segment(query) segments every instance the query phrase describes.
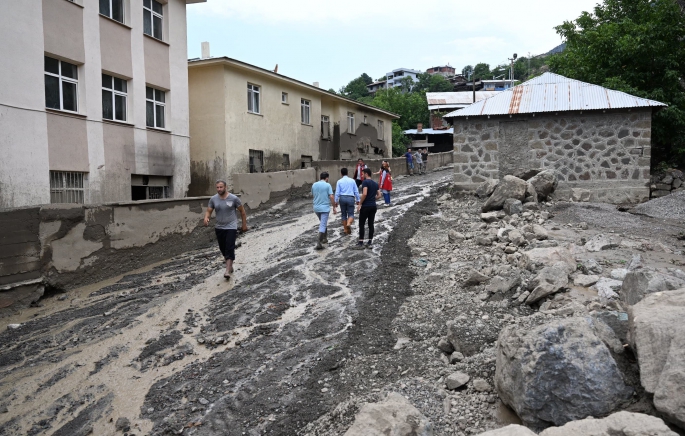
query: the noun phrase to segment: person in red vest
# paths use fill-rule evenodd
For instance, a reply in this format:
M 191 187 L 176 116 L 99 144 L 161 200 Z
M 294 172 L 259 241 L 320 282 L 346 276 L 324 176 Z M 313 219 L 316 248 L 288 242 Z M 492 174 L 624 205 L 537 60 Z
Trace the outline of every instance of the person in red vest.
M 388 161 L 383 161 L 381 168 L 379 182 L 379 186 L 385 202 L 384 206 L 388 207 L 391 206 L 390 195 L 391 190 L 392 192 L 392 178 Z
M 364 163 L 363 159 L 359 158 L 353 174 L 353 178 L 355 181 L 357 185 L 358 189 L 360 188 L 363 180 L 362 179 L 362 175 L 364 171 L 364 169 L 368 168 Z

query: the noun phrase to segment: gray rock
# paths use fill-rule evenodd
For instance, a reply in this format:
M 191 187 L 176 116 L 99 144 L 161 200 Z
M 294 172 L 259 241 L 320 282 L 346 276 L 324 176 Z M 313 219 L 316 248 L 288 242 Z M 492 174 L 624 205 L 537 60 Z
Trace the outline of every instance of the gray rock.
M 474 269 L 470 269 L 466 280 L 464 284 L 468 286 L 471 286 L 486 282 L 491 278 L 479 272 Z
M 629 270 L 625 268 L 618 268 L 620 269 L 615 269 L 611 271 L 610 275 L 612 279 L 622 281 L 624 280 Z
M 679 289 L 685 287 L 685 281 L 677 277 L 668 275 L 654 271 L 638 270 L 629 272 L 622 284 L 621 293 L 623 301 L 630 305 L 634 305 L 643 299 L 646 295 L 657 292 Z
M 565 264 L 565 268 L 569 274 L 576 270 L 577 265 L 574 257 L 567 248 L 559 247 L 550 247 L 548 248 L 536 248 L 526 251 L 525 253 L 530 263 L 550 266 L 555 264 L 558 262 L 562 262 Z
M 619 242 L 614 238 L 607 236 L 603 234 L 599 234 L 592 237 L 585 245 L 586 250 L 590 252 L 597 252 L 601 251 L 615 248 L 619 246 Z
M 510 198 L 505 200 L 503 207 L 504 212 L 509 215 L 519 215 L 523 213 L 523 205 L 521 201 L 517 199 Z
M 538 203 L 528 202 L 529 203 L 524 203 L 523 207 L 524 211 L 532 211 L 532 212 L 541 210 L 540 209 L 540 207 Z
M 115 429 L 118 431 L 124 432 L 128 432 L 130 429 L 130 420 L 124 417 L 120 417 L 116 420 L 115 425 Z
M 505 427 L 481 433 L 477 436 L 537 436 L 536 434 L 526 427 L 516 424 L 512 424 Z
M 201 405 L 208 405 L 210 403 L 207 399 L 203 398 L 199 398 L 198 401 Z
M 484 246 L 488 246 L 492 245 L 493 240 L 489 237 L 483 236 L 479 236 L 475 238 L 475 242 L 479 245 Z
M 602 419 L 588 418 L 568 423 L 561 427 L 557 427 L 549 428 L 540 433 L 540 436 L 677 436 L 677 433 L 671 431 L 665 423 L 660 419 L 650 415 L 620 411 Z
M 630 271 L 636 270 L 637 269 L 642 268 L 642 258 L 640 254 L 636 254 L 634 255 L 633 255 L 630 263 L 629 264 L 627 269 Z
M 549 196 L 557 187 L 558 183 L 558 179 L 555 170 L 545 170 L 534 176 L 528 181 L 533 185 L 538 196 L 538 201 L 545 201 Z
M 489 179 L 484 182 L 478 186 L 476 190 L 475 195 L 480 198 L 484 198 L 488 197 L 492 194 L 499 183 L 499 179 Z
M 666 184 L 672 184 L 672 183 L 674 179 L 671 175 L 666 175 L 665 177 L 661 179 L 661 183 Z
M 454 349 L 451 343 L 445 338 L 441 338 L 438 343 L 437 346 L 440 350 L 448 354 L 454 353 Z
M 585 287 L 589 287 L 593 285 L 599 281 L 600 277 L 597 275 L 587 275 L 579 274 L 574 280 L 574 285 L 579 286 Z
M 486 290 L 491 293 L 505 293 L 517 286 L 521 283 L 521 278 L 518 276 L 509 277 L 505 276 L 501 276 L 497 275 L 491 279 L 486 287 Z
M 464 234 L 456 231 L 454 230 L 449 230 L 448 235 L 448 239 L 450 243 L 455 243 L 464 241 L 466 238 Z
M 601 302 L 605 304 L 609 301 L 618 299 L 617 291 L 621 289 L 623 282 L 603 277 L 592 287 L 597 291 Z
M 612 329 L 619 340 L 623 343 L 627 343 L 628 331 L 629 326 L 628 319 L 628 315 L 626 312 L 622 312 L 607 310 L 592 311 L 590 315 L 595 319 L 600 320 L 606 324 Z
M 537 202 L 538 196 L 534 186 L 528 181 L 527 183 L 524 203 L 529 204 L 537 204 Z
M 481 213 L 481 219 L 486 222 L 490 223 L 498 221 L 507 215 L 504 212 L 500 211 L 494 211 L 496 212 Z
M 365 404 L 356 416 L 353 424 L 344 435 L 349 436 L 433 436 L 433 424 L 404 397 L 397 393 L 390 392 L 382 402 Z
M 526 241 L 526 240 L 523 235 L 519 230 L 516 229 L 512 229 L 507 235 L 508 240 L 513 244 L 514 244 L 518 246 L 523 245 Z
M 525 199 L 526 186 L 526 182 L 518 178 L 508 175 L 502 179 L 486 202 L 482 207 L 482 212 L 487 212 L 502 209 L 505 201 L 510 198 L 516 199 L 522 201 Z
M 540 240 L 547 240 L 549 236 L 547 230 L 543 227 L 537 224 L 532 225 L 533 234 L 535 235 L 535 239 Z
M 589 202 L 591 198 L 591 191 L 585 189 L 577 188 L 572 188 L 571 191 L 571 197 L 572 201 L 577 202 Z
M 603 272 L 603 268 L 593 257 L 588 259 L 584 259 L 579 262 L 580 269 L 582 270 L 584 274 L 600 274 Z
M 668 419 L 685 430 L 685 322 L 685 288 L 677 290 L 654 293 L 649 295 L 628 309 L 631 344 L 636 351 L 640 370 L 640 382 L 647 392 L 653 394 L 654 406 Z
M 453 390 L 463 386 L 467 384 L 471 377 L 461 372 L 455 372 L 448 376 L 445 381 L 446 385 L 448 389 Z
M 481 392 L 488 392 L 492 389 L 490 385 L 486 380 L 482 379 L 474 379 L 472 383 L 473 388 L 478 391 Z
M 453 364 L 459 362 L 463 360 L 465 356 L 460 352 L 454 351 L 450 356 L 450 363 Z
M 633 390 L 626 386 L 617 365 L 608 349 L 595 333 L 592 320 L 588 318 L 575 317 L 555 320 L 531 329 L 522 329 L 517 326 L 509 326 L 502 331 L 497 342 L 497 353 L 495 386 L 502 401 L 513 409 L 526 425 L 539 429 L 553 424 L 560 425 L 589 416 L 601 416 L 612 412 L 631 396 Z
M 530 282 L 528 287 L 531 293 L 526 300 L 526 303 L 530 305 L 538 301 L 543 298 L 560 291 L 568 285 L 568 275 L 566 271 L 557 267 L 544 267 Z

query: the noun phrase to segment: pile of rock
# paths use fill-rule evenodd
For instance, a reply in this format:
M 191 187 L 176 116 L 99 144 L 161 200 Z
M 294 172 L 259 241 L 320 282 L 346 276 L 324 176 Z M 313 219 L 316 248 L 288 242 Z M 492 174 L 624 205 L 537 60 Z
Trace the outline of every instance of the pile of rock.
M 670 169 L 652 176 L 650 187 L 651 198 L 661 197 L 669 194 L 673 191 L 678 191 L 685 190 L 685 175 L 682 171 L 675 169 Z
M 537 210 L 537 201 L 546 201 L 558 185 L 558 179 L 554 170 L 546 170 L 538 173 L 527 180 L 515 176 L 509 175 L 504 176 L 502 180 L 489 180 L 483 183 L 476 191 L 476 195 L 483 198 L 490 197 L 482 207 L 482 213 L 501 210 L 510 215 L 519 214 L 526 210 Z

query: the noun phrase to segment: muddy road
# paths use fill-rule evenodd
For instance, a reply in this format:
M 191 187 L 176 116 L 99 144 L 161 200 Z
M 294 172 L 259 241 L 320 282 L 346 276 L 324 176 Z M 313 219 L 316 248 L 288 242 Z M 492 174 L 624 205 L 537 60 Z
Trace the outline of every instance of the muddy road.
M 0 341 L 0 435 L 169 435 L 292 435 L 301 433 L 305 426 L 355 394 L 376 389 L 364 374 L 344 374 L 350 363 L 391 350 L 397 341 L 390 328 L 404 299 L 411 294 L 410 251 L 407 244 L 423 216 L 437 213 L 434 195 L 451 180 L 451 171 L 438 171 L 428 175 L 398 180 L 391 208 L 379 207 L 373 249 L 353 250 L 356 237 L 344 237 L 337 216 L 331 215 L 329 247 L 321 252 L 313 250 L 318 222 L 308 199 L 295 199 L 249 216 L 249 223 L 258 227 L 242 237 L 236 260 L 237 274 L 229 283 L 223 279 L 222 261 L 217 247 L 191 252 L 129 274 L 48 298 L 18 315 L 2 319 Z M 390 362 L 398 378 L 412 362 Z M 384 375 L 392 380 L 392 370 Z

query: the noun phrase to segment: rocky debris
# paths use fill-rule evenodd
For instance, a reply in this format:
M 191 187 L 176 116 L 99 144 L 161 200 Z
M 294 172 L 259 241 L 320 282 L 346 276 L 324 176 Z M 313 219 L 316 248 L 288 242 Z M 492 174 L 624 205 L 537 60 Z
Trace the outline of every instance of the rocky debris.
M 461 315 L 460 316 L 446 323 L 447 329 L 447 339 L 451 344 L 455 351 L 462 353 L 465 356 L 470 356 L 480 352 L 483 344 L 493 344 L 497 339 L 499 332 L 499 326 L 486 322 L 482 317 Z
M 537 209 L 539 208 L 538 204 L 537 206 L 538 196 L 534 186 L 533 185 L 529 180 L 527 184 L 525 196 L 524 203 L 530 205 L 530 207 L 534 207 Z
M 115 425 L 115 429 L 118 431 L 124 432 L 128 432 L 130 430 L 131 424 L 129 419 L 124 417 L 120 417 L 116 420 Z
M 651 198 L 655 198 L 662 197 L 669 194 L 674 191 L 681 191 L 685 189 L 683 186 L 685 183 L 685 176 L 682 171 L 675 169 L 671 169 L 652 175 L 650 187 Z
M 596 260 L 591 258 L 581 260 L 578 264 L 578 268 L 586 275 L 595 274 L 603 274 L 603 268 Z
M 384 400 L 378 403 L 368 403 L 363 406 L 357 415 L 353 424 L 346 432 L 344 436 L 433 436 L 433 427 L 431 422 L 403 396 L 391 391 Z
M 521 201 L 517 199 L 510 198 L 505 200 L 503 207 L 504 212 L 509 215 L 518 215 L 523 213 L 523 205 Z
M 481 219 L 486 222 L 489 223 L 497 222 L 498 221 L 505 217 L 507 215 L 502 211 L 497 211 L 493 212 L 489 212 L 483 213 L 481 215 Z
M 619 246 L 619 242 L 612 237 L 607 236 L 603 234 L 599 234 L 592 237 L 584 246 L 587 251 L 592 252 L 597 252 L 601 251 L 615 248 Z
M 560 425 L 589 416 L 600 416 L 612 412 L 631 395 L 632 389 L 625 385 L 622 375 L 608 348 L 596 334 L 593 320 L 589 318 L 575 317 L 557 320 L 553 320 L 534 328 L 524 330 L 511 326 L 504 329 L 497 340 L 497 357 L 495 385 L 502 401 L 516 411 L 525 424 L 537 429 L 552 425 Z
M 487 392 L 491 391 L 492 387 L 490 385 L 486 380 L 482 379 L 478 378 L 480 379 L 474 379 L 472 383 L 474 389 L 480 392 Z
M 495 430 L 488 431 L 480 434 L 477 436 L 537 436 L 535 433 L 526 427 L 516 424 L 512 424 Z
M 464 241 L 466 238 L 464 234 L 456 231 L 454 230 L 449 230 L 448 235 L 448 241 L 451 243 L 455 243 Z
M 600 277 L 597 275 L 590 275 L 578 274 L 574 279 L 574 286 L 589 287 L 600 281 Z
M 445 353 L 450 354 L 454 353 L 454 348 L 447 338 L 441 338 L 438 343 L 437 347 L 442 351 Z
M 468 286 L 471 286 L 483 283 L 491 279 L 489 277 L 474 269 L 469 269 L 466 281 L 463 283 Z
M 487 198 L 492 194 L 499 183 L 499 179 L 489 179 L 479 185 L 475 192 L 475 195 L 480 198 Z
M 496 293 L 504 294 L 508 292 L 521 284 L 521 276 L 499 276 L 499 275 L 492 278 L 489 282 L 486 287 L 486 291 L 493 294 L 498 294 Z
M 610 275 L 612 279 L 621 281 L 625 280 L 626 275 L 630 271 L 626 268 L 619 268 L 611 271 Z
M 622 283 L 621 294 L 623 301 L 629 305 L 636 304 L 643 299 L 646 295 L 657 292 L 673 290 L 685 287 L 685 280 L 675 276 L 651 270 L 642 270 L 631 271 L 626 275 L 625 279 Z
M 528 288 L 531 292 L 526 301 L 527 304 L 532 304 L 561 290 L 568 285 L 568 274 L 564 268 L 563 262 L 558 262 L 562 265 L 543 268 L 529 283 Z
M 641 255 L 639 254 L 634 254 L 632 257 L 631 261 L 627 267 L 628 271 L 633 271 L 637 269 L 642 268 L 643 264 Z M 625 276 L 624 279 L 625 281 Z
M 577 265 L 574 257 L 569 250 L 563 247 L 549 247 L 547 248 L 536 248 L 526 251 L 525 253 L 530 263 L 540 265 L 554 265 L 559 267 L 558 262 L 563 262 L 565 268 L 569 274 L 576 270 Z
M 656 198 L 641 204 L 631 209 L 630 212 L 636 214 L 649 216 L 655 218 L 676 220 L 681 222 L 685 221 L 685 190 L 681 190 L 659 198 Z
M 540 433 L 540 436 L 677 436 L 677 433 L 671 431 L 668 427 L 661 419 L 645 414 L 620 411 L 602 419 L 589 418 L 571 422 L 559 427 L 549 428 Z
M 470 380 L 470 376 L 461 372 L 456 372 L 451 374 L 447 377 L 445 381 L 447 388 L 452 390 L 457 389 L 467 384 Z
M 501 209 L 507 199 L 515 199 L 523 202 L 525 198 L 526 189 L 527 185 L 526 181 L 520 179 L 513 176 L 506 175 L 499 183 L 484 205 L 482 207 L 482 212 L 487 212 Z
M 685 322 L 685 289 L 654 293 L 646 296 L 628 309 L 629 317 L 631 343 L 638 356 L 641 383 L 646 391 L 654 395 L 654 406 L 669 420 L 685 429 Z
M 615 280 L 603 277 L 591 288 L 597 291 L 601 302 L 605 304 L 609 301 L 616 300 L 620 297 L 617 293 L 621 288 L 624 282 Z
M 589 202 L 591 198 L 591 191 L 585 189 L 577 188 L 572 188 L 571 191 L 571 200 L 574 202 Z
M 558 184 L 558 178 L 554 170 L 545 170 L 532 177 L 529 181 L 533 186 L 538 196 L 538 201 L 543 201 L 547 200 L 549 196 L 556 188 Z

